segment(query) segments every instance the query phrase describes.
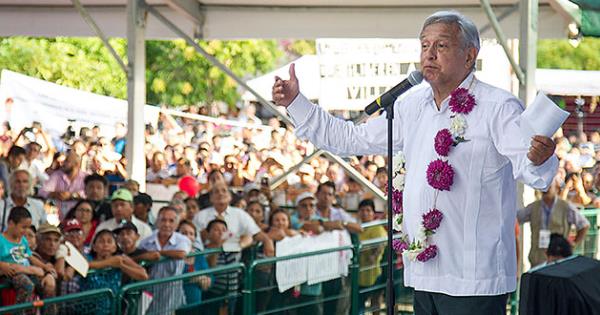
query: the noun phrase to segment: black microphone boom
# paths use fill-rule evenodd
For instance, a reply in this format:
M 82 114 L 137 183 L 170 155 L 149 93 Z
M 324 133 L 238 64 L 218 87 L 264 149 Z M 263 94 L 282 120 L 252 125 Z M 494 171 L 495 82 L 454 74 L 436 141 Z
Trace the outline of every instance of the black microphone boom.
M 366 106 L 364 111 L 367 115 L 371 115 L 381 109 L 393 104 L 398 97 L 414 86 L 420 84 L 423 79 L 422 73 L 419 71 L 413 71 L 406 79 L 402 81 L 391 89 L 383 94 L 370 104 Z

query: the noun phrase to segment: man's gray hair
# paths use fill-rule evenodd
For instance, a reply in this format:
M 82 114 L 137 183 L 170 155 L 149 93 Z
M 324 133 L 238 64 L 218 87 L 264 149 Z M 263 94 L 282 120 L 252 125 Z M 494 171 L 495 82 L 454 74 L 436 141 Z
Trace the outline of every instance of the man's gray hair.
M 463 43 L 463 48 L 467 48 L 471 47 L 476 48 L 478 53 L 480 49 L 480 41 L 479 32 L 475 24 L 469 19 L 467 17 L 456 11 L 438 11 L 427 18 L 424 23 L 421 32 L 429 25 L 440 23 L 447 24 L 455 24 L 459 29 Z
M 9 188 L 11 191 L 10 187 L 15 183 L 17 174 L 22 173 L 26 174 L 28 178 L 29 184 L 28 191 L 27 189 L 28 195 L 32 195 L 33 193 L 33 184 L 32 177 L 28 170 L 24 169 L 17 169 L 10 174 L 9 179 Z

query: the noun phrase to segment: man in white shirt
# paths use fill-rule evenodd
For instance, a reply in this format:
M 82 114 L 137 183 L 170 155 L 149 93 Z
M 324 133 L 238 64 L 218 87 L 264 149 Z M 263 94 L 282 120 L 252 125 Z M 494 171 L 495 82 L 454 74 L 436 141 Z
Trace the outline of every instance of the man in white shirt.
M 96 233 L 105 229 L 112 231 L 118 227 L 124 221 L 132 222 L 136 227 L 140 236 L 140 240 L 147 238 L 152 234 L 151 228 L 145 223 L 137 219 L 133 214 L 133 196 L 129 190 L 122 188 L 114 192 L 111 197 L 111 205 L 113 218 L 103 222 L 96 228 Z
M 32 189 L 32 182 L 31 177 L 28 171 L 23 169 L 19 169 L 12 172 L 9 178 L 10 194 L 7 198 L 0 200 L 0 209 L 1 213 L 2 231 L 8 226 L 8 219 L 11 209 L 16 206 L 21 206 L 26 208 L 30 212 L 32 219 L 32 224 L 37 228 L 43 223 L 47 222 L 47 216 L 45 211 L 43 202 L 30 196 Z
M 264 251 L 266 256 L 274 256 L 274 245 L 272 240 L 268 237 L 266 233 L 262 232 L 258 226 L 249 214 L 241 209 L 229 205 L 232 198 L 227 186 L 224 182 L 216 182 L 210 192 L 210 200 L 213 206 L 202 210 L 195 215 L 193 221 L 199 231 L 201 231 L 202 240 L 207 240 L 206 228 L 209 222 L 217 218 L 225 221 L 229 230 L 234 238 L 239 239 L 240 247 L 247 243 L 247 237 L 252 237 L 255 241 L 262 242 L 264 246 Z
M 420 260 L 413 260 L 408 254 L 403 255 L 405 285 L 415 288 L 415 314 L 504 314 L 507 294 L 516 289 L 516 257 L 514 229 L 516 213 L 516 180 L 542 190 L 546 190 L 556 172 L 559 160 L 553 155 L 555 144 L 550 138 L 539 136 L 523 140 L 518 129 L 523 107 L 519 100 L 509 93 L 477 80 L 473 73 L 480 45 L 477 27 L 464 16 L 456 12 L 437 12 L 426 19 L 420 34 L 421 46 L 421 65 L 423 76 L 429 85 L 408 94 L 394 103 L 395 126 L 393 133 L 394 152 L 403 151 L 406 159 L 406 169 L 403 204 L 404 214 L 403 230 L 409 242 L 422 239 L 437 246 L 437 255 L 427 255 Z M 277 78 L 273 88 L 273 100 L 279 105 L 285 106 L 295 125 L 297 137 L 308 139 L 320 148 L 342 156 L 352 155 L 385 154 L 387 150 L 387 126 L 384 115 L 357 126 L 352 123 L 334 118 L 323 109 L 311 103 L 301 94 L 293 66 L 290 66 L 290 81 Z M 443 128 L 461 131 L 463 139 L 470 140 L 451 147 L 451 153 L 441 160 L 451 165 L 454 175 L 450 191 L 441 191 L 449 181 L 441 182 L 441 175 L 427 176 L 430 163 L 441 155 L 433 141 Z M 429 236 L 421 234 L 422 216 L 434 207 L 442 211 L 445 217 L 434 234 Z M 455 110 L 469 108 L 460 126 L 451 126 Z M 458 107 L 450 105 L 451 96 L 466 92 L 474 98 L 453 98 Z M 452 134 L 452 142 L 460 140 Z

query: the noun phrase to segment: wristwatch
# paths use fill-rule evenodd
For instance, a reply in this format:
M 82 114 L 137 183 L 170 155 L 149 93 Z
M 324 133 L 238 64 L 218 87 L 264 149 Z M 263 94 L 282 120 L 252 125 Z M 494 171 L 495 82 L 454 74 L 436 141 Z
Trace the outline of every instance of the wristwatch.
M 344 228 L 347 228 L 348 224 L 348 221 L 343 221 L 342 224 Z

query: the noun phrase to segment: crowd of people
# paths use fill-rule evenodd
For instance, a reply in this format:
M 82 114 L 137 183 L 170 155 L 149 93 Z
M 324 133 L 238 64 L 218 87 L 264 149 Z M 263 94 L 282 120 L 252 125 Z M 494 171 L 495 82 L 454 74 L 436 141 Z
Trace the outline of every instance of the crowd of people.
M 263 126 L 251 104 L 242 111 L 235 110 L 219 118 L 246 123 L 247 127 L 234 127 L 161 114 L 157 126 L 147 125 L 145 150 L 147 163 L 146 183 L 168 187 L 179 184 L 183 177 L 192 177 L 198 184 L 197 195 L 179 191 L 169 200 L 157 201 L 155 197 L 139 191 L 139 183 L 129 179 L 126 170 L 126 127 L 122 124 L 116 124 L 113 140 L 106 138 L 98 126 L 83 127 L 76 135 L 71 126 L 62 137 L 50 137 L 39 122 L 13 135 L 9 124 L 5 122 L 0 147 L 0 213 L 3 234 L 0 238 L 0 273 L 15 291 L 13 300 L 1 301 L 4 305 L 69 294 L 96 288 L 110 288 L 117 292 L 123 285 L 135 281 L 168 277 L 242 261 L 243 251 L 230 251 L 206 255 L 188 255 L 210 248 L 237 247 L 242 250 L 257 245 L 258 258 L 275 256 L 275 243 L 286 237 L 298 235 L 311 235 L 338 229 L 357 235 L 361 241 L 385 236 L 386 231 L 381 225 L 362 229 L 361 224 L 385 217 L 385 203 L 347 175 L 341 166 L 322 157 L 316 157 L 304 164 L 276 189 L 269 189 L 269 183 L 314 150 L 312 144 L 295 138 L 292 128 L 271 117 Z M 545 224 L 536 224 L 535 229 L 558 233 L 568 238 L 571 225 L 577 226 L 578 236 L 570 239 L 573 245 L 581 241 L 589 224 L 578 212 L 577 207 L 600 207 L 600 173 L 595 165 L 600 158 L 600 132 L 588 134 L 556 135 L 556 142 L 560 165 L 554 188 L 547 193 L 551 210 L 555 199 L 567 201 L 562 209 L 567 219 L 562 221 L 558 214 L 548 223 L 551 211 L 528 207 L 518 213 L 520 222 L 539 220 L 539 211 L 545 214 Z M 231 273 L 219 276 L 203 276 L 180 285 L 156 286 L 148 312 L 159 313 L 240 290 L 239 275 Z M 349 292 L 349 280 L 344 277 L 314 285 L 303 285 L 284 296 L 275 291 L 260 299 L 257 308 L 268 309 L 295 297 L 299 303 Z M 352 157 L 347 162 L 384 192 L 387 181 L 386 159 L 381 156 Z M 369 267 L 359 276 L 360 287 L 369 287 L 381 280 L 382 247 L 368 249 L 360 258 L 361 267 Z M 300 308 L 300 314 L 347 314 L 350 303 L 342 299 Z M 67 240 L 89 261 L 89 268 L 98 271 L 83 277 L 65 261 Z M 235 315 L 239 301 L 232 297 L 225 303 L 216 303 L 207 315 L 222 312 Z M 260 281 L 265 285 L 273 283 L 273 270 L 265 269 Z M 362 308 L 366 299 L 373 306 L 381 297 L 374 293 L 361 299 Z M 537 252 L 532 263 L 545 261 L 544 253 Z M 157 212 L 151 210 L 158 201 L 163 204 Z M 199 113 L 192 106 L 188 111 Z

